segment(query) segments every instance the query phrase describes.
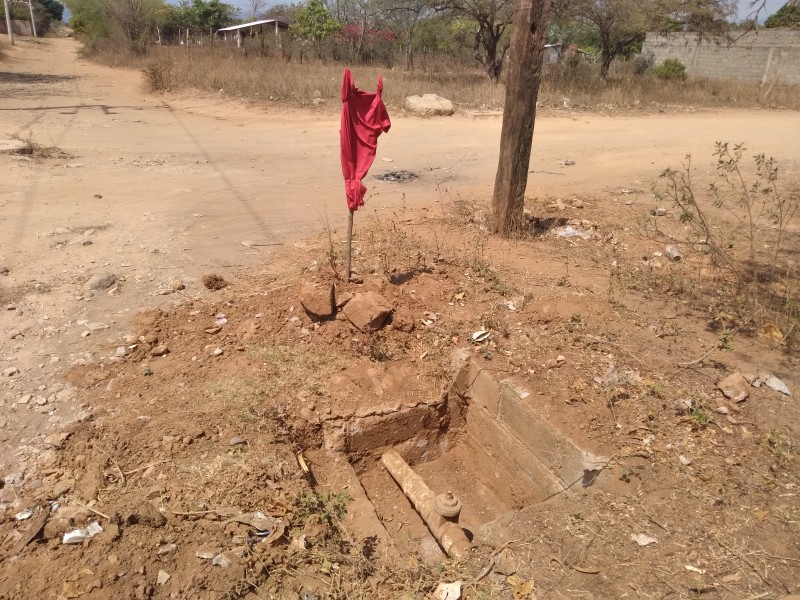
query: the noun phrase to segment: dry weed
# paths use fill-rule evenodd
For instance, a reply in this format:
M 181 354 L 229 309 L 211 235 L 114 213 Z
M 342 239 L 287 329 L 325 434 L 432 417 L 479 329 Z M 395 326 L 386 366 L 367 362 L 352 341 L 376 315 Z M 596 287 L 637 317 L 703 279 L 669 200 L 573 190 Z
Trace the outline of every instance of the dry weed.
M 146 86 L 153 91 L 193 88 L 246 100 L 333 109 L 338 110 L 342 65 L 335 62 L 308 60 L 301 63 L 285 60 L 277 50 L 244 52 L 230 45 L 207 44 L 187 49 L 170 46 L 152 48 L 147 59 L 118 52 L 105 51 L 97 55 L 104 62 L 143 70 Z M 706 107 L 779 108 L 800 109 L 800 97 L 792 86 L 772 86 L 766 89 L 754 83 L 693 78 L 683 81 L 665 80 L 648 74 L 636 74 L 634 63 L 621 61 L 613 66 L 608 81 L 600 78 L 598 65 L 581 61 L 546 66 L 539 95 L 541 105 L 551 109 L 627 111 L 657 110 L 672 106 Z M 433 93 L 448 98 L 460 107 L 471 109 L 500 110 L 504 102 L 504 86 L 493 84 L 479 67 L 432 56 L 422 68 L 410 71 L 403 68 L 360 65 L 356 70 L 357 84 L 366 89 L 372 89 L 380 74 L 384 77 L 384 99 L 390 107 L 402 106 L 406 96 Z

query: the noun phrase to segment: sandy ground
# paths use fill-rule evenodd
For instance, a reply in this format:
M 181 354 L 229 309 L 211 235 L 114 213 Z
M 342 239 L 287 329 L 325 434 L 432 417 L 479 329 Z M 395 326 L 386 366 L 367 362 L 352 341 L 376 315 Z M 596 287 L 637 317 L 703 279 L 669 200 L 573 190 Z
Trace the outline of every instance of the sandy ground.
M 48 39 L 36 44 L 21 39 L 0 70 L 0 139 L 22 138 L 56 150 L 48 158 L 0 154 L 3 182 L 0 197 L 0 264 L 11 270 L 2 280 L 3 304 L 16 307 L 0 312 L 3 369 L 18 367 L 24 376 L 4 381 L 6 401 L 12 404 L 25 394 L 52 396 L 56 377 L 63 366 L 90 361 L 117 348 L 131 310 L 165 303 L 171 281 L 182 280 L 190 294 L 199 290 L 201 275 L 215 269 L 229 275 L 263 260 L 272 247 L 299 241 L 303 235 L 343 223 L 346 215 L 338 156 L 338 116 L 332 106 L 318 113 L 245 106 L 229 99 L 148 95 L 143 89 L 139 72 L 105 68 L 78 58 L 79 43 L 70 39 Z M 569 197 L 627 188 L 647 190 L 661 169 L 693 153 L 696 166 L 711 168 L 715 140 L 746 141 L 751 149 L 771 152 L 788 169 L 797 169 L 800 158 L 800 113 L 766 111 L 686 112 L 615 118 L 583 113 L 544 114 L 537 123 L 529 196 Z M 483 200 L 491 193 L 501 120 L 464 115 L 432 120 L 413 118 L 390 106 L 394 116 L 392 131 L 381 139 L 378 157 L 368 180 L 368 212 L 395 211 L 408 207 L 427 208 L 439 215 L 441 199 Z M 3 455 L 9 456 L 23 435 L 12 423 L 36 432 L 41 424 L 33 414 L 10 418 Z M 118 297 L 85 291 L 85 282 L 95 273 L 111 273 L 119 277 Z M 379 181 L 371 176 L 394 168 L 419 172 L 419 180 L 404 185 Z M 38 409 L 55 424 L 61 421 L 46 405 Z M 622 196 L 614 206 L 626 211 Z M 23 335 L 9 340 L 15 329 Z
M 394 128 L 383 138 L 372 175 L 395 168 L 416 171 L 421 178 L 403 185 L 369 179 L 368 213 L 382 215 L 357 239 L 364 286 L 388 296 L 396 310 L 390 332 L 361 337 L 343 316 L 321 325 L 298 315 L 299 276 L 331 280 L 327 267 L 308 268 L 325 254 L 325 242 L 309 237 L 330 223 L 338 240 L 346 214 L 339 167 L 336 106 L 312 113 L 241 105 L 229 99 L 147 95 L 136 72 L 109 69 L 80 60 L 74 40 L 47 40 L 35 45 L 23 40 L 0 68 L 0 139 L 25 138 L 37 145 L 33 155 L 0 154 L 0 265 L 9 271 L 0 277 L 0 529 L 15 545 L 27 524 L 10 515 L 43 499 L 76 497 L 120 512 L 141 496 L 171 508 L 167 536 L 145 531 L 137 520 L 109 518 L 105 539 L 76 548 L 61 545 L 54 517 L 38 541 L 0 569 L 0 598 L 38 597 L 58 582 L 67 598 L 89 576 L 87 597 L 167 597 L 211 583 L 235 584 L 237 576 L 197 561 L 195 545 L 222 540 L 210 519 L 185 511 L 231 503 L 254 509 L 280 498 L 289 501 L 301 481 L 293 474 L 294 452 L 316 446 L 314 424 L 337 418 L 339 410 L 375 409 L 375 396 L 425 398 L 442 382 L 431 359 L 491 322 L 497 342 L 469 346 L 487 367 L 526 378 L 538 411 L 575 441 L 619 460 L 597 493 L 533 507 L 523 514 L 529 572 L 547 599 L 569 597 L 670 597 L 775 598 L 797 591 L 796 470 L 793 464 L 797 421 L 793 400 L 762 388 L 744 405 L 722 404 L 716 382 L 724 373 L 769 370 L 797 391 L 797 359 L 760 338 L 735 338 L 734 348 L 691 370 L 675 365 L 713 349 L 721 336 L 686 293 L 657 286 L 656 279 L 686 275 L 681 264 L 660 263 L 663 240 L 641 235 L 635 223 L 655 205 L 648 189 L 660 171 L 691 153 L 700 172 L 712 171 L 715 140 L 746 141 L 750 150 L 770 153 L 791 173 L 800 168 L 800 113 L 673 110 L 626 117 L 560 111 L 540 116 L 528 196 L 573 201 L 530 203 L 544 216 L 585 218 L 599 229 L 595 240 L 574 243 L 554 236 L 519 243 L 485 237 L 470 211 L 456 227 L 443 207 L 479 207 L 491 192 L 501 120 L 462 115 L 436 120 L 412 119 L 393 106 Z M 379 468 L 361 478 L 380 517 L 400 539 L 416 513 L 399 509 L 399 493 Z M 636 369 L 636 384 L 617 396 L 597 383 L 613 362 Z M 271 402 L 292 415 L 293 435 L 269 440 Z M 419 468 L 433 481 L 472 459 L 455 453 Z M 700 399 L 715 414 L 711 427 L 695 427 L 684 398 Z M 215 271 L 234 284 L 222 293 L 205 291 L 200 278 Z M 656 550 L 634 546 L 629 534 L 655 530 L 661 539 Z M 442 245 L 465 257 L 419 268 Z M 504 276 L 524 290 L 519 309 L 509 307 Z M 614 284 L 611 256 L 629 269 L 630 285 Z M 162 558 L 148 549 L 178 542 L 177 558 Z M 115 276 L 109 287 L 86 285 L 98 273 Z M 196 478 L 214 464 L 223 469 L 201 486 Z M 228 439 L 248 435 L 248 450 L 232 449 Z M 499 270 L 484 264 L 485 252 L 501 258 Z M 489 496 L 489 502 L 509 508 L 518 500 Z M 174 576 L 168 587 L 159 581 L 162 567 Z M 130 316 L 142 307 L 161 307 L 167 310 Z M 697 540 L 722 535 L 719 548 Z M 47 564 L 47 577 L 27 577 Z M 416 322 L 434 313 L 439 324 Z M 308 455 L 315 467 L 328 459 Z

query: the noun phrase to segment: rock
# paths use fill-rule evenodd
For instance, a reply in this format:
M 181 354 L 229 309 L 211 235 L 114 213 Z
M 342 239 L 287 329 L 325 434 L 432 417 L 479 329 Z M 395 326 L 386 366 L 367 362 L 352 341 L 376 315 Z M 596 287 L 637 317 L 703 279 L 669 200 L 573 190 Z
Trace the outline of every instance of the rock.
M 169 554 L 173 552 L 177 549 L 177 545 L 174 543 L 170 543 L 162 545 L 157 548 L 157 556 L 163 556 Z
M 305 283 L 302 287 L 300 295 L 300 300 L 301 304 L 308 315 L 312 320 L 322 320 L 332 317 L 336 313 L 335 287 L 333 283 L 323 284 L 316 285 L 312 283 Z
M 19 374 L 19 369 L 16 367 L 9 367 L 3 370 L 4 377 L 5 376 L 10 377 Z
M 338 296 L 336 303 L 337 308 L 341 309 L 353 298 L 353 294 L 349 292 L 346 292 Z
M 773 375 L 771 375 L 764 379 L 764 384 L 771 389 L 785 395 L 792 395 L 785 383 Z
M 42 396 L 37 396 L 34 400 L 34 404 L 38 405 L 39 406 L 43 406 L 47 404 L 48 403 L 48 399 Z
M 216 348 L 212 351 L 212 355 L 215 356 L 221 356 L 224 352 L 224 350 L 220 348 Z
M 409 333 L 413 332 L 415 328 L 414 318 L 409 315 L 399 311 L 392 314 L 392 328 L 398 331 Z
M 14 339 L 18 337 L 22 336 L 22 334 L 20 330 L 16 329 L 13 329 L 9 331 L 8 335 L 9 339 Z
M 110 273 L 99 273 L 92 276 L 88 281 L 86 285 L 86 289 L 97 290 L 101 290 L 108 289 L 117 282 L 117 276 Z
M 184 283 L 180 280 L 175 280 L 171 282 L 170 287 L 173 291 L 180 291 L 185 289 L 185 287 Z
M 169 351 L 168 347 L 164 344 L 160 344 L 150 350 L 150 356 L 158 357 L 166 355 Z
M 204 548 L 197 549 L 196 553 L 196 557 L 201 559 L 208 560 L 212 560 L 221 553 L 222 549 L 221 547 L 211 548 Z
M 236 437 L 231 438 L 229 442 L 229 446 L 234 446 L 243 445 L 247 443 L 247 441 L 245 438 L 238 436 L 234 436 Z
M 157 576 L 157 584 L 162 586 L 166 584 L 169 580 L 171 576 L 166 572 L 162 570 L 159 570 Z
M 27 404 L 32 400 L 33 396 L 32 394 L 25 394 L 18 399 L 18 404 Z
M 744 401 L 749 395 L 749 385 L 746 379 L 742 374 L 737 372 L 732 374 L 719 382 L 717 386 L 727 398 L 738 403 Z
M 375 292 L 356 293 L 352 300 L 343 309 L 344 314 L 351 323 L 358 329 L 363 332 L 375 331 L 381 328 L 385 323 L 392 311 L 392 309 L 386 300 L 380 295 Z
M 153 528 L 163 527 L 167 522 L 166 517 L 156 509 L 153 505 L 146 501 L 142 501 L 126 515 L 124 520 L 127 525 L 141 525 Z
M 63 432 L 61 433 L 56 433 L 48 435 L 44 439 L 44 444 L 45 448 L 61 449 L 65 441 L 72 435 L 68 432 Z
M 668 213 L 666 208 L 655 208 L 651 210 L 651 215 L 656 216 L 664 216 Z
M 61 390 L 56 393 L 56 400 L 61 402 L 74 400 L 77 396 L 76 390 L 71 388 Z
M 64 495 L 68 493 L 73 489 L 75 484 L 75 480 L 71 479 L 64 479 L 57 483 L 53 488 L 52 495 L 53 499 L 57 499 Z
M 3 265 L 0 265 L 0 275 L 9 275 L 7 274 L 11 271 L 10 270 L 7 266 Z
M 425 94 L 421 96 L 408 96 L 405 101 L 406 108 L 413 113 L 419 116 L 448 116 L 454 114 L 454 107 L 452 102 L 435 94 Z

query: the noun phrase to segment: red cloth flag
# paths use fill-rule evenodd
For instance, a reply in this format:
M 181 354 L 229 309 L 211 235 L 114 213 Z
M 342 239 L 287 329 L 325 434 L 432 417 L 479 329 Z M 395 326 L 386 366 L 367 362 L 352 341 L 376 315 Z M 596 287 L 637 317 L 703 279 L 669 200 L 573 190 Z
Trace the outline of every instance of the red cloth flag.
M 388 113 L 381 98 L 382 86 L 382 75 L 378 80 L 376 92 L 370 93 L 357 89 L 354 85 L 351 71 L 345 67 L 342 85 L 342 107 L 340 137 L 341 147 L 341 161 L 349 211 L 354 212 L 364 204 L 364 196 L 367 190 L 361 181 L 367 174 L 375 158 L 378 137 L 383 133 L 389 131 L 391 124 Z

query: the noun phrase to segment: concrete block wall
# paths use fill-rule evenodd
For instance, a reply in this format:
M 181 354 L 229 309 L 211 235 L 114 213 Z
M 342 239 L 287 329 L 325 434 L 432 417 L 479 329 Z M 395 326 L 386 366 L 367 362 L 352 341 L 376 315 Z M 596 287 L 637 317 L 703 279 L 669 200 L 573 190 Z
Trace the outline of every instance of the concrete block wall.
M 30 21 L 27 20 L 11 19 L 12 31 L 15 35 L 28 36 L 32 36 L 32 31 Z M 2 16 L 2 12 L 0 12 L 0 34 L 7 35 L 7 28 L 5 20 Z
M 800 85 L 800 29 L 781 29 L 777 30 L 764 30 L 748 33 L 730 45 L 711 42 L 699 42 L 692 33 L 684 33 L 665 36 L 653 33 L 647 34 L 642 53 L 653 53 L 657 65 L 670 58 L 678 60 L 685 65 L 689 76 L 748 81 L 763 84 L 778 83 L 790 85 Z

